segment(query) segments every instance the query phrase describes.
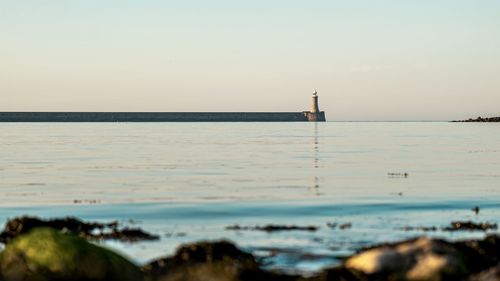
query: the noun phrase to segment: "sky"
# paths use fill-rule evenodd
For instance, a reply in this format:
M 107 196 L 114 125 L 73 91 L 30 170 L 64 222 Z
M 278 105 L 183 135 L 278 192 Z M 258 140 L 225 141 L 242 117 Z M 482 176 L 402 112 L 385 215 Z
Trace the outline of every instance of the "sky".
M 310 109 L 311 94 L 315 88 L 318 92 L 320 109 L 325 110 L 328 120 L 447 120 L 483 116 L 500 116 L 500 0 L 251 0 L 133 0 L 0 0 L 0 111 L 301 111 Z

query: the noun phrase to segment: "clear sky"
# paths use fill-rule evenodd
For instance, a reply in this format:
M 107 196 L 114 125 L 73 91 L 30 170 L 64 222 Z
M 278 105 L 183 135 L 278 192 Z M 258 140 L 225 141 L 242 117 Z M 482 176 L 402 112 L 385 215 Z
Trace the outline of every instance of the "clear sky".
M 414 120 L 453 119 L 500 114 L 500 0 L 251 0 L 0 0 L 0 111 L 300 111 L 309 109 L 311 93 L 315 87 L 319 91 L 321 109 L 327 111 L 328 120 Z

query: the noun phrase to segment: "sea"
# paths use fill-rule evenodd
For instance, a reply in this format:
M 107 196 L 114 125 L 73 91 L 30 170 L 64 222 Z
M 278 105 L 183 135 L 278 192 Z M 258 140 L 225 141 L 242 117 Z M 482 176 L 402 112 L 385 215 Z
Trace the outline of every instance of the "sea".
M 48 218 L 74 216 L 84 220 L 106 222 L 118 220 L 123 226 L 140 228 L 161 237 L 160 241 L 132 243 L 111 241 L 95 242 L 119 252 L 141 265 L 157 258 L 173 254 L 181 244 L 204 240 L 228 240 L 254 255 L 268 269 L 292 273 L 312 274 L 320 269 L 337 265 L 346 257 L 367 246 L 425 235 L 453 240 L 483 237 L 499 231 L 441 231 L 453 221 L 465 221 L 498 223 L 500 216 L 500 126 L 495 123 L 412 122 L 229 123 L 0 123 L 0 225 L 10 218 L 26 215 Z M 316 231 L 283 231 L 233 230 L 230 226 L 250 227 L 271 225 L 316 226 Z M 437 231 L 409 230 L 405 227 L 437 227 Z M 470 209 L 477 206 L 481 210 L 477 214 Z

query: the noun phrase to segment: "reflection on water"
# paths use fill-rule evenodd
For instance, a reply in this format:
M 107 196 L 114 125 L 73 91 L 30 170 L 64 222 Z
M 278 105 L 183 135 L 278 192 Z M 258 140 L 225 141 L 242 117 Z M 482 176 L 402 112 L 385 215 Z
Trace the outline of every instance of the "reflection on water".
M 312 270 L 339 262 L 338 257 L 352 253 L 359 247 L 382 241 L 395 240 L 422 234 L 395 230 L 407 225 L 418 226 L 444 226 L 452 220 L 496 221 L 500 214 L 498 176 L 500 168 L 500 127 L 493 124 L 437 123 L 326 123 L 134 123 L 66 124 L 49 123 L 31 124 L 0 124 L 0 219 L 3 223 L 7 218 L 27 214 L 50 217 L 71 215 L 94 220 L 119 220 L 128 225 L 131 220 L 147 230 L 163 237 L 162 241 L 134 244 L 109 243 L 140 262 L 172 252 L 180 243 L 198 240 L 227 238 L 263 257 L 270 267 L 291 270 Z M 227 231 L 225 227 L 236 223 L 241 225 L 290 224 L 319 226 L 319 231 L 268 233 Z M 484 233 L 450 233 L 436 232 L 427 234 L 454 239 L 484 235 Z M 352 228 L 342 230 L 327 227 L 327 223 L 352 223 Z M 406 172 L 412 176 L 396 178 L 387 177 L 392 172 Z M 469 209 L 478 205 L 482 211 L 477 215 Z M 300 258 L 305 255 L 311 258 L 306 261 Z
M 318 123 L 316 122 L 315 121 L 314 126 L 313 144 L 314 150 L 313 149 L 314 155 L 314 161 L 313 165 L 314 169 L 318 169 L 319 167 L 319 151 L 318 130 Z M 313 189 L 315 192 L 315 194 L 319 196 L 320 194 L 319 187 L 320 189 L 319 182 L 319 178 L 317 174 L 315 172 L 314 176 L 313 185 Z

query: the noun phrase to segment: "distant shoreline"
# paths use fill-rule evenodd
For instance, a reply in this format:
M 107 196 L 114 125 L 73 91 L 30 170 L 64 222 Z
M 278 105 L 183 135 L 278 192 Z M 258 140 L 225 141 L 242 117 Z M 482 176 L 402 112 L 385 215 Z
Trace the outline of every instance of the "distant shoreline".
M 453 122 L 500 122 L 500 117 L 492 117 L 486 118 L 478 117 L 474 119 L 471 118 L 466 120 L 462 120 L 452 121 Z

